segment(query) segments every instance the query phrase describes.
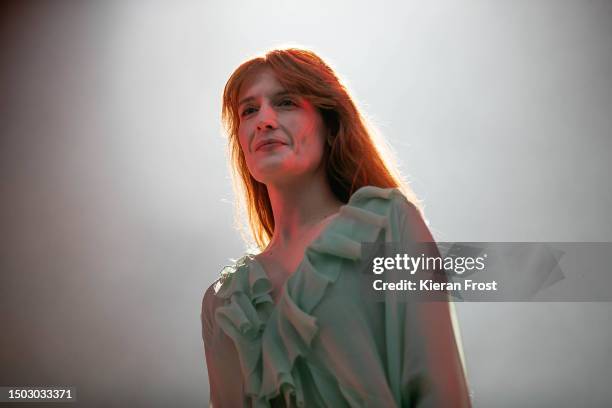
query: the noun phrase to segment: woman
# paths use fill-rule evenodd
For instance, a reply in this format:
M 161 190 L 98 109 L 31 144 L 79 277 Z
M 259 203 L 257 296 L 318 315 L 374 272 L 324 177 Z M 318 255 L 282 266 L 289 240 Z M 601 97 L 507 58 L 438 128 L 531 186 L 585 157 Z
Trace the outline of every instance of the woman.
M 240 195 L 244 197 L 251 231 L 261 251 L 256 256 L 246 255 L 222 271 L 220 279 L 205 292 L 202 308 L 203 337 L 210 384 L 211 405 L 215 408 L 253 406 L 357 407 L 470 406 L 460 357 L 447 302 L 412 304 L 374 301 L 360 295 L 356 266 L 361 257 L 361 243 L 382 240 L 407 244 L 433 241 L 411 194 L 381 154 L 349 94 L 330 67 L 313 52 L 297 49 L 278 49 L 243 63 L 231 76 L 224 89 L 222 117 L 229 136 L 229 146 Z

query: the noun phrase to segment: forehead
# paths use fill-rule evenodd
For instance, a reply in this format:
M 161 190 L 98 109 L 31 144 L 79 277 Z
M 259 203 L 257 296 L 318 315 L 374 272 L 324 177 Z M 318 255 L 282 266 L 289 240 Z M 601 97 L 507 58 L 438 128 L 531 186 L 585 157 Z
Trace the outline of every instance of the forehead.
M 286 91 L 286 90 L 278 80 L 272 69 L 265 67 L 258 70 L 246 78 L 240 87 L 240 90 L 238 96 L 238 100 L 241 101 L 246 98 L 261 96 L 272 96 L 273 94 Z

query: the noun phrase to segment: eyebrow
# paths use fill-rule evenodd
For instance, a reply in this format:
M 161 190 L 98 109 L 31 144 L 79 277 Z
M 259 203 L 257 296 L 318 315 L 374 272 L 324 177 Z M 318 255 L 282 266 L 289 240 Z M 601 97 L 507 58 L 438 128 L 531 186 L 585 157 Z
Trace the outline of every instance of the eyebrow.
M 282 96 L 293 95 L 294 95 L 294 93 L 287 91 L 281 91 L 272 95 L 272 98 L 277 98 Z M 248 96 L 250 97 L 243 98 L 238 104 L 239 107 L 245 103 L 249 102 L 255 99 L 255 97 L 253 96 Z

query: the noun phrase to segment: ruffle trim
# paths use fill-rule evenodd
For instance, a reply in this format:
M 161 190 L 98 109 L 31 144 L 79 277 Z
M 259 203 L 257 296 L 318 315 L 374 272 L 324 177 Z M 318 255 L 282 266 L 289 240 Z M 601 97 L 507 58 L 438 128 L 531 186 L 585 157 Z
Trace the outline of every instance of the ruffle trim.
M 366 185 L 355 192 L 347 204 L 341 207 L 338 215 L 306 249 L 303 259 L 291 277 L 286 281 L 283 292 L 276 307 L 270 295 L 272 286 L 260 264 L 249 254 L 241 258 L 233 265 L 223 269 L 215 295 L 226 300 L 225 304 L 216 309 L 215 318 L 222 330 L 233 340 L 239 355 L 244 382 L 245 392 L 252 400 L 255 407 L 269 407 L 272 399 L 281 395 L 288 407 L 303 407 L 305 403 L 302 384 L 308 379 L 302 377 L 304 370 L 296 367 L 298 359 L 308 355 L 310 346 L 318 331 L 317 320 L 311 313 L 325 295 L 328 289 L 338 278 L 342 264 L 346 261 L 357 261 L 361 259 L 361 242 L 375 242 L 383 229 L 387 243 L 391 241 L 390 214 L 392 201 L 396 199 L 408 201 L 396 188 L 384 189 Z

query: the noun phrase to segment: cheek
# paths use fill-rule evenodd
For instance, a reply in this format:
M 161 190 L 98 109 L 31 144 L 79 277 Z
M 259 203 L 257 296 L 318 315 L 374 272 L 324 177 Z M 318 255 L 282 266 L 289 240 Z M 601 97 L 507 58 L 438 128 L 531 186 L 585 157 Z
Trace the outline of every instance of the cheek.
M 320 149 L 324 146 L 325 140 L 325 133 L 323 124 L 320 119 L 317 118 L 312 115 L 310 115 L 304 119 L 303 117 L 288 126 L 288 127 L 295 130 L 295 134 L 299 136 L 299 142 L 310 150 L 311 149 Z
M 322 154 L 326 143 L 326 129 L 321 120 L 317 119 L 312 123 L 311 136 L 311 140 L 312 148 Z
M 249 154 L 249 148 L 248 150 L 249 142 L 248 134 L 245 129 L 241 128 L 238 131 L 238 141 L 241 148 L 245 156 Z
M 301 156 L 309 162 L 316 165 L 320 162 L 323 158 L 325 147 L 325 140 L 324 133 L 320 130 L 314 128 L 306 134 L 301 142 L 301 146 L 302 154 L 297 156 Z

